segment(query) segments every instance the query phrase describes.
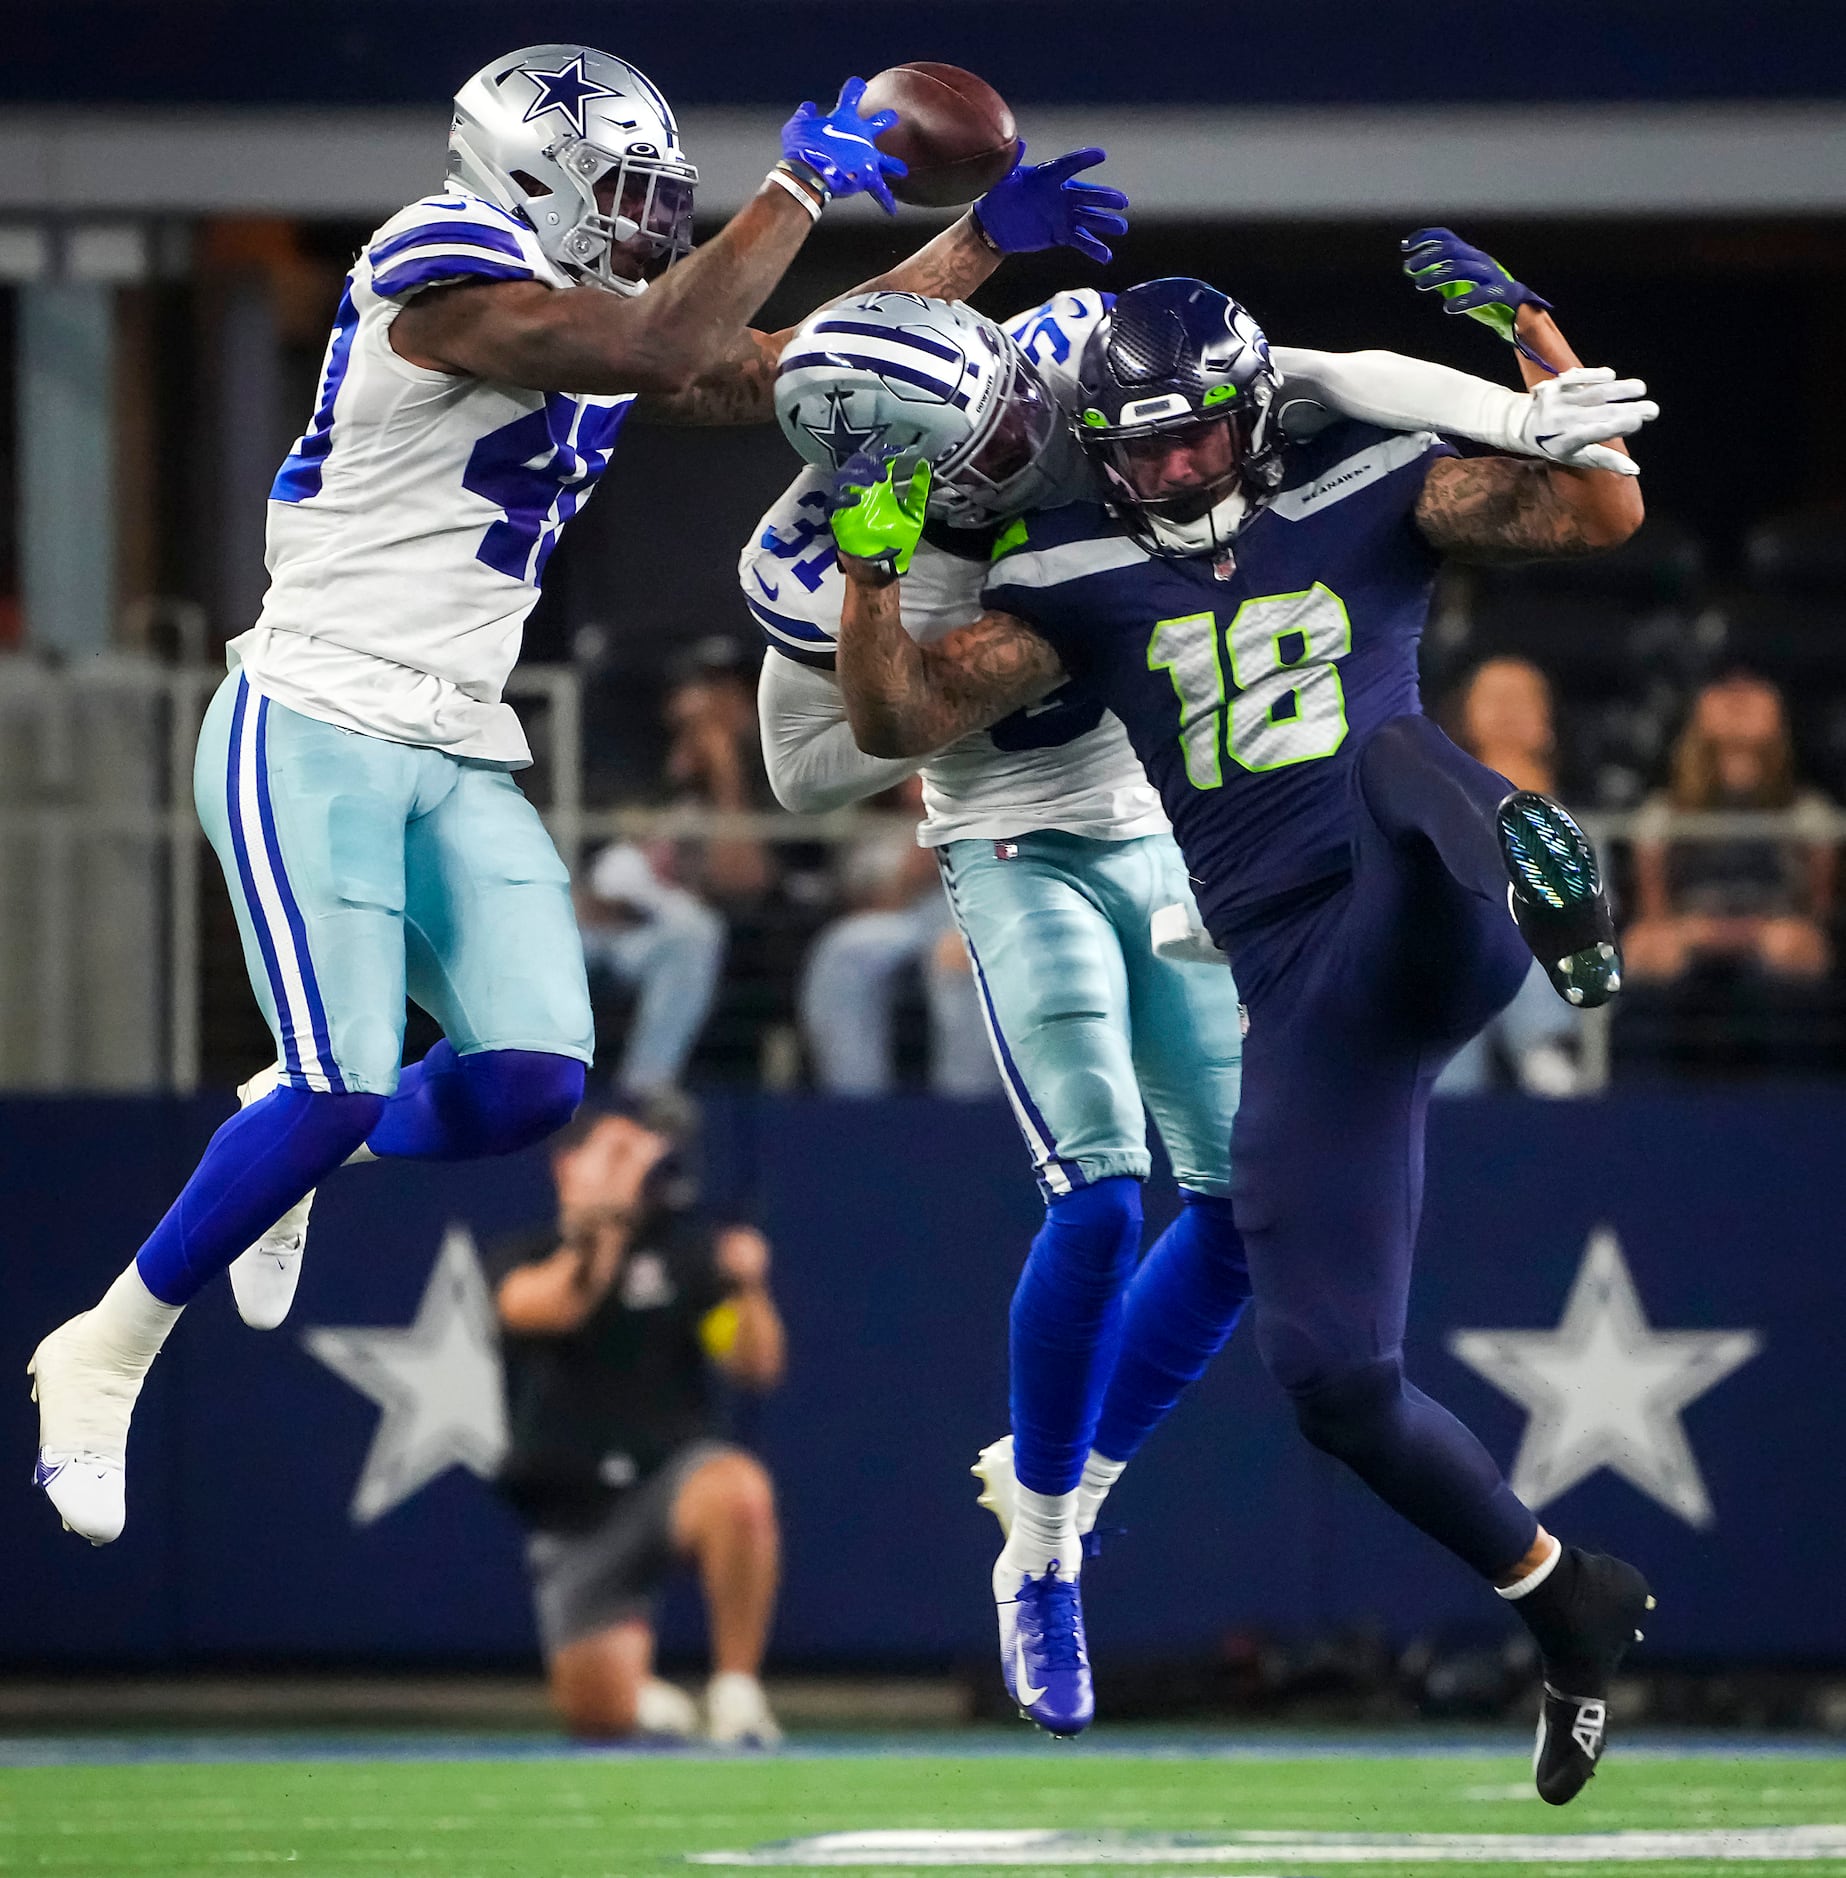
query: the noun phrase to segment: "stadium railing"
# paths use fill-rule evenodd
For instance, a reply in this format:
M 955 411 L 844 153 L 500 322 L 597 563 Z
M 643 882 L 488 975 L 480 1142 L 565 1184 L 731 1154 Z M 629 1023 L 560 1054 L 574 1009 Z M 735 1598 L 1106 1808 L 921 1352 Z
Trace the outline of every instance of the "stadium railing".
M 200 1085 L 205 894 L 209 860 L 191 800 L 193 750 L 204 709 L 223 675 L 217 667 L 120 658 L 61 668 L 18 659 L 0 689 L 0 1090 L 194 1090 Z M 531 665 L 517 670 L 507 690 L 527 720 L 536 764 L 522 777 L 573 871 L 605 841 L 753 839 L 769 843 L 843 843 L 866 832 L 866 811 L 848 809 L 821 815 L 717 811 L 697 806 L 593 807 L 586 803 L 582 681 L 568 665 Z M 1846 838 L 1846 811 L 1797 818 L 1774 812 L 1651 815 L 1642 833 L 1675 841 Z M 1612 852 L 1639 832 L 1633 813 L 1590 812 L 1580 818 L 1601 849 Z M 1593 1019 L 1583 1028 L 1584 1080 L 1593 1089 L 1609 1078 L 1609 1026 Z

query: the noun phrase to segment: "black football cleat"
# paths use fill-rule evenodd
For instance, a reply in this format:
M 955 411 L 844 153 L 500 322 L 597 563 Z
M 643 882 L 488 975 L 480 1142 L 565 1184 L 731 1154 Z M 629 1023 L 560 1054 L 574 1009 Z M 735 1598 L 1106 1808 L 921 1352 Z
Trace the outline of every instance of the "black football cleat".
M 1593 848 L 1573 818 L 1557 802 L 1535 791 L 1515 790 L 1502 799 L 1496 814 L 1497 834 L 1509 878 L 1509 906 L 1517 926 L 1560 996 L 1577 1008 L 1592 1008 L 1607 1003 L 1622 986 L 1622 957 L 1611 910 Z
M 1608 1687 L 1631 1646 L 1643 1638 L 1639 1623 L 1657 1604 L 1639 1570 L 1616 1558 L 1567 1549 L 1558 1576 L 1565 1580 L 1548 1603 L 1541 1640 L 1544 1685 L 1534 1753 L 1534 1777 L 1539 1796 L 1551 1805 L 1564 1805 L 1573 1800 L 1594 1775 L 1606 1745 Z

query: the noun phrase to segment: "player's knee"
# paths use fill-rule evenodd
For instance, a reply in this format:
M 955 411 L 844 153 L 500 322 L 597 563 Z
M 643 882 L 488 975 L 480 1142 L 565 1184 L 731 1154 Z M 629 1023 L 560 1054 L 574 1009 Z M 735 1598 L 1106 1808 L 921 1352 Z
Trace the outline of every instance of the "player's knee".
M 1102 1178 L 1070 1193 L 1054 1197 L 1046 1207 L 1047 1226 L 1055 1230 L 1061 1242 L 1083 1255 L 1086 1263 L 1109 1262 L 1118 1256 L 1123 1243 L 1132 1241 L 1137 1248 L 1143 1224 L 1142 1183 L 1132 1176 L 1118 1175 Z
M 542 1141 L 570 1120 L 583 1097 L 586 1067 L 577 1059 L 546 1052 L 503 1049 L 466 1058 L 470 1082 L 478 1095 L 484 1136 L 481 1153 L 510 1153 Z
M 1050 1200 L 1023 1280 L 1015 1295 L 1012 1316 L 1017 1331 L 1023 1311 L 1028 1315 L 1043 1304 L 1040 1287 L 1076 1303 L 1100 1293 L 1112 1294 L 1125 1283 L 1140 1246 L 1142 1230 L 1141 1182 L 1129 1176 L 1112 1176 Z
M 1354 1462 L 1375 1451 L 1383 1443 L 1403 1401 L 1405 1382 L 1400 1358 L 1394 1357 L 1330 1371 L 1304 1387 L 1290 1389 L 1299 1429 L 1311 1445 L 1339 1459 Z

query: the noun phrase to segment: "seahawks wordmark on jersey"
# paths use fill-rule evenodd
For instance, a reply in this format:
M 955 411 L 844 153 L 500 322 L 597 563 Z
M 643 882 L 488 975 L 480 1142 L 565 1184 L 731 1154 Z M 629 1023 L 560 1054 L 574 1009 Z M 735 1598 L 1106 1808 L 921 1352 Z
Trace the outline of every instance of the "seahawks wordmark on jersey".
M 1389 718 L 1420 711 L 1416 656 L 1438 558 L 1413 525 L 1413 511 L 1433 456 L 1452 453 L 1429 433 L 1394 433 L 1343 421 L 1291 454 L 1282 492 L 1236 538 L 1234 564 L 1150 556 L 1099 505 L 1080 503 L 1030 516 L 1002 536 L 986 590 L 986 605 L 1025 620 L 1055 647 L 1070 674 L 1119 714 L 1173 824 L 1208 927 L 1218 940 L 1275 898 L 1349 871 L 1351 762 L 1372 729 Z
M 606 467 L 632 398 L 545 393 L 413 365 L 390 345 L 390 323 L 417 292 L 452 282 L 535 280 L 559 289 L 572 283 L 546 260 L 532 231 L 512 214 L 469 194 L 427 196 L 392 217 L 371 237 L 346 281 L 310 422 L 276 478 L 269 503 L 267 562 L 272 582 L 257 623 L 229 648 L 263 693 L 308 716 L 369 735 L 511 765 L 530 761 L 523 731 L 502 696 L 552 548 Z

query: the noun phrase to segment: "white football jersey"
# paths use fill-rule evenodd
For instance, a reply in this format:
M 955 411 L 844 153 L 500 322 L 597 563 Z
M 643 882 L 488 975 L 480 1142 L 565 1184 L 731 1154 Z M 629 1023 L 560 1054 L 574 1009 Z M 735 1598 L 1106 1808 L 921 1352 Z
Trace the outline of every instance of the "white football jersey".
M 918 839 L 930 848 L 963 838 L 1004 839 L 1047 828 L 1112 841 L 1165 831 L 1167 820 L 1118 719 L 1077 687 L 1068 685 L 984 731 L 973 733 L 933 756 L 921 770 L 926 814 Z M 845 588 L 825 518 L 825 471 L 806 469 L 765 516 L 738 565 L 745 598 L 774 655 L 831 671 Z M 926 644 L 979 618 L 988 557 L 965 559 L 925 541 L 919 545 L 899 592 L 903 623 L 914 639 Z
M 418 367 L 393 351 L 388 330 L 401 307 L 427 287 L 463 280 L 537 280 L 561 289 L 572 283 L 547 261 L 530 229 L 511 214 L 475 196 L 452 192 L 427 197 L 394 215 L 368 242 L 346 281 L 310 424 L 276 477 L 269 504 L 267 562 L 272 581 L 259 620 L 229 648 L 261 691 L 308 716 L 378 737 L 514 765 L 531 760 L 519 721 L 501 695 L 559 532 L 604 472 L 632 396 L 600 397 L 541 392 Z

